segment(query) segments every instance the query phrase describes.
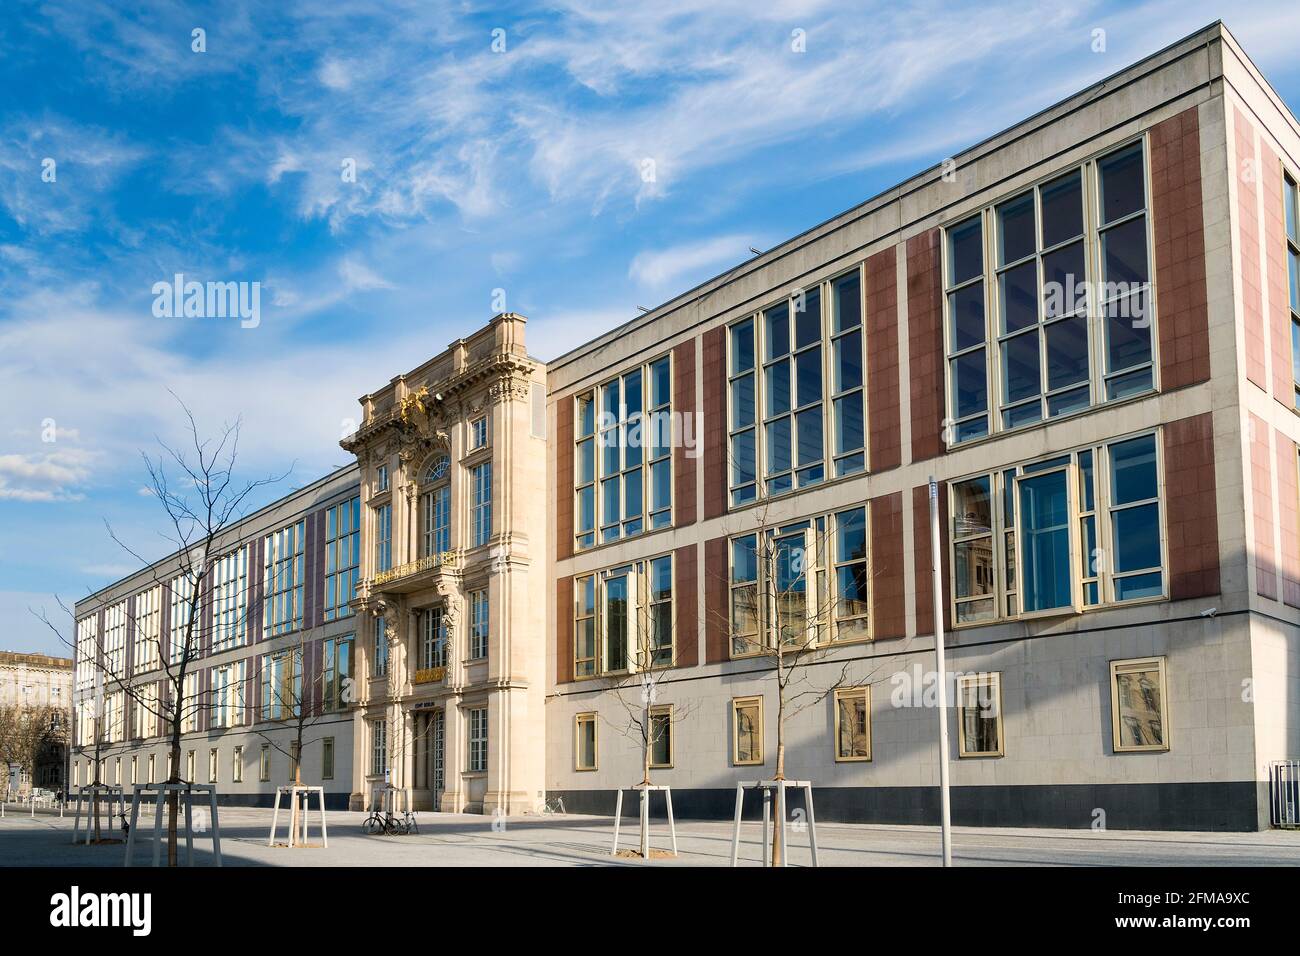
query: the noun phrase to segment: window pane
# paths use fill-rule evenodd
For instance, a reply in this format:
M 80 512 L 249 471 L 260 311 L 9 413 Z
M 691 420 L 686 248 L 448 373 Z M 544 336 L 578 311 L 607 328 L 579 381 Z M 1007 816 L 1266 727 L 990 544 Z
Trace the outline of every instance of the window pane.
M 1162 579 L 1162 573 L 1157 571 L 1149 573 L 1120 578 L 1115 581 L 1115 598 L 1120 601 L 1159 597 L 1163 594 Z
M 752 373 L 732 381 L 732 430 L 754 424 L 755 416 L 754 377 Z
M 987 411 L 987 383 L 984 353 L 982 349 L 964 355 L 953 360 L 953 391 L 955 402 L 955 416 L 961 418 Z
M 856 393 L 845 398 L 834 400 L 835 416 L 835 434 L 836 438 L 835 453 L 839 454 L 863 447 L 864 442 L 862 393 Z
M 1103 224 L 1111 222 L 1145 207 L 1142 150 L 1140 143 L 1103 158 L 1099 163 L 1100 197 Z
M 855 271 L 836 280 L 833 285 L 832 290 L 834 305 L 834 327 L 836 332 L 859 326 L 861 321 L 860 275 Z
M 1003 402 L 1008 403 L 1017 402 L 1040 394 L 1041 388 L 1038 333 L 1029 331 L 1003 342 Z
M 770 423 L 766 428 L 767 464 L 767 474 L 773 474 L 789 470 L 791 466 L 791 425 L 790 418 L 786 417 Z
M 1084 243 L 1078 242 L 1043 256 L 1044 277 L 1043 300 L 1045 317 L 1050 318 L 1072 314 L 1085 308 L 1087 304 L 1087 291 L 1084 258 Z
M 770 417 L 787 412 L 791 409 L 791 392 L 790 369 L 788 362 L 782 361 L 777 364 L 770 366 L 765 370 L 766 416 Z
M 615 524 L 619 519 L 619 510 L 621 506 L 620 493 L 620 483 L 618 477 L 602 481 L 601 492 L 603 503 L 603 525 Z
M 823 444 L 823 417 L 819 406 L 797 414 L 798 444 L 798 464 L 802 466 L 821 461 L 824 457 Z
M 643 411 L 642 392 L 642 378 L 640 370 L 635 370 L 624 376 L 624 392 L 625 418 L 629 418 Z
M 586 436 L 594 433 L 595 407 L 592 395 L 589 393 L 578 397 L 577 401 L 578 405 L 577 417 L 579 436 Z
M 859 387 L 862 383 L 862 357 L 861 334 L 856 331 L 836 339 L 833 346 L 834 358 L 834 389 L 836 393 Z
M 1029 327 L 1038 321 L 1038 308 L 1037 263 L 1031 260 L 1000 275 L 1002 330 L 1005 334 Z
M 953 484 L 953 534 L 958 537 L 969 535 L 990 533 L 992 529 L 992 520 L 990 486 L 990 479 L 987 475 Z
M 837 697 L 838 711 L 838 755 L 842 758 L 866 757 L 869 752 L 865 691 L 861 693 L 846 693 Z
M 1089 375 L 1089 358 L 1086 315 L 1061 320 L 1046 327 L 1045 332 L 1047 347 L 1047 387 L 1050 392 L 1073 384 L 1087 382 Z
M 963 598 L 992 594 L 994 590 L 993 549 L 993 539 L 991 535 L 955 543 L 954 548 L 954 580 L 956 597 Z
M 594 480 L 595 474 L 595 457 L 594 438 L 588 438 L 578 444 L 578 454 L 577 479 L 578 483 L 585 483 Z
M 951 339 L 951 351 L 958 351 L 983 343 L 986 334 L 983 285 L 981 281 L 949 295 L 949 304 L 952 328 Z
M 764 314 L 766 323 L 765 327 L 766 341 L 765 360 L 770 361 L 775 358 L 788 354 L 790 350 L 789 331 L 789 321 L 788 302 L 766 310 Z
M 1160 685 L 1159 670 L 1153 667 L 1149 670 L 1123 672 L 1116 674 L 1114 691 L 1117 695 L 1117 707 L 1119 720 L 1118 735 L 1123 746 L 1157 746 L 1163 744 L 1164 732 L 1162 716 L 1163 704 L 1163 690 Z
M 1300 213 L 1297 209 L 1297 202 L 1300 198 L 1295 183 L 1285 180 L 1285 216 L 1287 233 L 1294 242 L 1300 245 Z
M 1106 331 L 1107 371 L 1112 372 L 1145 364 L 1151 360 L 1151 328 L 1147 313 L 1146 292 L 1141 292 L 1110 303 L 1106 308 Z
M 1156 450 L 1154 436 L 1150 435 L 1113 444 L 1110 448 L 1111 465 L 1112 505 L 1118 505 L 1155 498 L 1157 494 Z
M 736 539 L 732 542 L 732 582 L 737 583 L 757 580 L 756 536 L 749 535 L 744 537 Z
M 650 369 L 651 383 L 651 396 L 650 407 L 659 407 L 670 403 L 670 362 L 666 356 L 652 364 Z
M 1150 367 L 1142 370 L 1114 378 L 1107 382 L 1107 397 L 1112 400 L 1117 399 L 1151 390 L 1153 387 Z
M 981 218 L 978 214 L 948 230 L 949 248 L 949 285 L 956 285 L 978 276 L 983 271 Z
M 804 292 L 802 299 L 796 296 L 794 300 L 795 310 L 795 348 L 803 348 L 821 340 L 821 316 L 820 287 L 815 287 Z
M 1043 248 L 1049 248 L 1083 233 L 1081 174 L 1078 170 L 1043 186 L 1041 190 Z M 1082 271 L 1078 279 L 1082 282 Z
M 1122 509 L 1113 513 L 1113 544 L 1115 552 L 1115 572 L 1120 573 L 1161 566 L 1161 560 L 1158 521 L 1158 505 L 1154 504 Z
M 733 437 L 732 446 L 732 485 L 739 485 L 754 480 L 756 476 L 755 447 L 755 431 L 751 429 Z
M 746 320 L 730 328 L 731 346 L 731 372 L 735 374 L 752 369 L 754 364 L 753 320 Z
M 802 407 L 820 400 L 822 393 L 822 379 L 821 348 L 813 348 L 799 354 L 795 360 L 797 388 L 797 407 Z
M 1033 254 L 1036 250 L 1034 198 L 1032 191 L 998 206 L 997 211 L 999 242 L 999 265 L 1014 262 Z
M 836 557 L 837 562 L 843 562 L 860 560 L 866 558 L 866 522 L 865 509 L 858 508 L 836 514 L 837 533 L 838 535 Z
M 671 474 L 670 459 L 665 459 L 655 463 L 652 467 L 652 510 L 657 511 L 670 507 Z
M 630 518 L 641 515 L 643 506 L 642 493 L 642 471 L 638 469 L 628 472 L 624 478 L 624 518 Z
M 626 663 L 628 607 L 627 602 L 627 577 L 614 577 L 607 579 L 605 587 L 606 599 L 605 603 L 606 639 L 606 667 L 610 670 L 622 670 Z
M 1102 234 L 1102 249 L 1103 281 L 1108 284 L 1124 283 L 1130 285 L 1146 284 L 1149 277 L 1147 257 L 1146 232 L 1146 217 L 1140 217 L 1112 228 Z M 1103 289 L 1103 294 L 1108 297 L 1121 289 Z
M 1030 612 L 1070 606 L 1071 602 L 1071 587 L 1070 544 L 1067 472 L 1059 471 L 1018 479 L 1018 487 L 1021 574 L 1024 592 L 1021 597 L 1025 611 Z
M 867 566 L 865 561 L 837 568 L 837 594 L 838 600 L 837 617 L 853 617 L 866 614 L 868 610 L 868 593 Z
M 1289 257 L 1290 306 L 1294 314 L 1300 314 L 1300 253 L 1290 252 Z
M 595 524 L 595 490 L 594 485 L 580 489 L 578 493 L 578 516 L 579 520 L 578 531 L 583 532 L 594 530 Z

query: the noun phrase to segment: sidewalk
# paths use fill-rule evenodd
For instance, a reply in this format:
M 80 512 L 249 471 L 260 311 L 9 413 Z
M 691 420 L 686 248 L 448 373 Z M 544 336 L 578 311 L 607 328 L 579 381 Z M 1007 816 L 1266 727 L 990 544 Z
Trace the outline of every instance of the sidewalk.
M 367 836 L 361 832 L 362 813 L 333 812 L 328 815 L 329 848 L 290 849 L 266 846 L 271 817 L 270 809 L 229 808 L 220 810 L 224 866 L 641 866 L 640 861 L 611 858 L 612 818 L 587 816 L 522 817 L 499 821 L 478 815 L 419 813 L 419 836 Z M 1300 832 L 1272 831 L 1242 834 L 970 828 L 954 828 L 954 865 L 1069 866 L 1155 865 L 1210 866 L 1300 865 Z M 818 825 L 820 861 L 823 866 L 937 866 L 940 862 L 938 829 L 933 827 L 838 824 Z M 0 866 L 122 866 L 125 845 L 72 846 L 72 817 L 39 811 L 35 818 L 10 806 L 0 824 Z M 731 823 L 722 821 L 678 821 L 679 859 L 655 859 L 651 865 L 727 866 L 731 858 Z M 741 865 L 758 866 L 760 825 L 753 821 L 742 830 Z M 807 833 L 791 833 L 790 865 L 808 866 Z M 151 857 L 151 829 L 145 829 L 136 849 L 136 861 L 147 864 Z M 195 840 L 196 863 L 210 863 L 210 841 L 205 833 Z M 620 846 L 628 849 L 638 840 L 635 821 L 623 824 Z M 653 847 L 668 849 L 667 825 L 658 821 L 653 830 Z M 278 838 L 284 839 L 284 813 Z M 320 839 L 313 825 L 311 840 Z

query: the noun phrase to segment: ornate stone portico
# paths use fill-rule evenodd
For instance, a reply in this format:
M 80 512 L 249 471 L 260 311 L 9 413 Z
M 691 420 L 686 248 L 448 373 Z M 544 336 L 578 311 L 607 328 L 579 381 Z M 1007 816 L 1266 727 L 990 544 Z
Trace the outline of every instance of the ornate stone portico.
M 353 806 L 368 805 L 372 791 L 387 782 L 405 793 L 415 809 L 520 813 L 533 811 L 543 786 L 545 543 L 547 515 L 531 494 L 545 482 L 545 367 L 526 355 L 523 317 L 508 312 L 494 317 L 482 330 L 361 400 L 364 418 L 359 430 L 340 443 L 359 459 L 362 503 L 361 577 L 353 607 L 358 612 L 357 697 Z

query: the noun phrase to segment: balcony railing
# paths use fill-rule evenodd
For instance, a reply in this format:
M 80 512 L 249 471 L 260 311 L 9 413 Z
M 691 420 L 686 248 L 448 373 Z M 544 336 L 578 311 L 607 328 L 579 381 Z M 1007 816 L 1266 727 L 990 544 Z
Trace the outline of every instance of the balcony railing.
M 445 567 L 454 569 L 458 564 L 458 556 L 456 551 L 447 551 L 429 555 L 419 559 L 396 566 L 376 574 L 371 582 L 372 586 L 378 587 L 398 580 Z

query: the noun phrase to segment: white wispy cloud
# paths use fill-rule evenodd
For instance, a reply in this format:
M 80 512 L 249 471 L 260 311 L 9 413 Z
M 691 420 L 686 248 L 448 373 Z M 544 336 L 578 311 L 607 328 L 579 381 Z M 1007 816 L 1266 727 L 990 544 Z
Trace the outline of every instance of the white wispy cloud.
M 635 256 L 630 265 L 628 276 L 639 284 L 655 291 L 661 291 L 668 287 L 685 287 L 707 278 L 729 265 L 734 265 L 750 257 L 749 247 L 760 241 L 750 236 L 731 234 L 683 243 L 664 249 L 642 251 Z

